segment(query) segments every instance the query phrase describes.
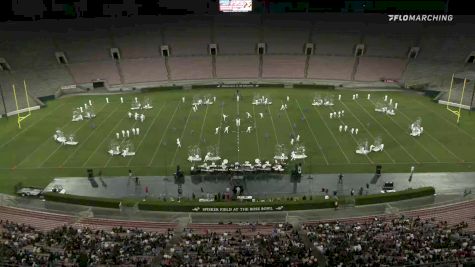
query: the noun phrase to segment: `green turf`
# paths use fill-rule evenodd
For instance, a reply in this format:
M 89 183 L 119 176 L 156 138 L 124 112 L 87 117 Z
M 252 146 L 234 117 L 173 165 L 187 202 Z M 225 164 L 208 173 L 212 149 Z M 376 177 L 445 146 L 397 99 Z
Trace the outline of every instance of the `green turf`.
M 23 121 L 21 130 L 17 129 L 16 118 L 0 119 L 0 192 L 12 193 L 14 184 L 21 182 L 25 185 L 44 186 L 55 176 L 84 176 L 87 168 L 101 169 L 104 175 L 127 175 L 127 170 L 132 169 L 139 175 L 171 175 L 178 163 L 187 171 L 190 165 L 186 160 L 189 146 L 200 145 L 204 157 L 207 146 L 218 145 L 222 157 L 234 161 L 252 160 L 256 158 L 269 159 L 273 157 L 276 144 L 284 144 L 289 147 L 290 133 L 299 134 L 309 157 L 303 161 L 305 173 L 362 172 L 373 172 L 375 164 L 383 164 L 385 172 L 408 172 L 411 165 L 416 165 L 417 171 L 471 171 L 475 160 L 475 116 L 463 111 L 461 125 L 456 125 L 454 115 L 448 112 L 444 106 L 433 103 L 429 98 L 405 92 L 372 92 L 372 101 L 367 101 L 365 92 L 359 92 L 359 101 L 351 100 L 353 91 L 331 91 L 300 89 L 240 89 L 243 99 L 239 104 L 234 101 L 235 89 L 174 90 L 150 93 L 122 95 L 127 103 L 120 104 L 119 95 L 108 96 L 112 104 L 105 104 L 105 96 L 76 96 L 48 102 L 48 107 L 32 113 L 32 116 Z M 138 155 L 129 158 L 111 157 L 106 153 L 111 139 L 115 138 L 115 132 L 133 127 L 141 127 L 141 135 L 132 139 Z M 126 115 L 134 97 L 150 97 L 155 109 L 145 111 L 146 119 L 144 123 L 131 120 Z M 85 103 L 92 98 L 98 115 L 93 121 L 97 128 L 92 129 L 89 121 L 71 122 L 72 109 Z M 376 136 L 381 136 L 385 147 L 384 152 L 363 156 L 355 154 L 356 144 L 359 140 L 366 139 L 371 143 Z M 374 102 L 386 94 L 399 104 L 397 116 L 391 117 L 374 112 Z M 312 107 L 311 103 L 315 93 L 337 95 L 342 93 L 343 99 L 333 107 Z M 80 144 L 76 147 L 60 146 L 51 136 L 58 127 L 67 134 L 75 133 Z M 202 107 L 195 113 L 191 111 L 191 101 L 194 95 L 216 95 L 217 103 L 207 107 Z M 424 133 L 420 138 L 410 137 L 408 127 L 418 117 L 422 118 Z M 251 105 L 251 101 L 255 93 L 271 97 L 274 103 L 269 107 Z M 338 133 L 339 124 L 347 124 L 360 130 L 357 136 Z M 234 119 L 239 110 L 241 114 L 241 131 L 239 135 L 239 152 Z M 230 124 L 230 134 L 214 135 L 214 128 Z M 345 109 L 345 116 L 340 119 L 329 119 L 329 112 Z M 291 97 L 286 113 L 279 110 L 287 95 Z M 256 126 L 250 135 L 244 132 L 248 125 Z M 176 137 L 181 138 L 182 148 L 178 149 L 176 145 Z M 229 115 L 227 123 L 222 122 L 222 112 Z M 246 110 L 253 115 L 253 120 L 248 120 L 245 115 Z M 181 103 L 182 96 L 186 96 L 186 104 Z M 264 113 L 264 119 L 259 118 L 258 113 Z

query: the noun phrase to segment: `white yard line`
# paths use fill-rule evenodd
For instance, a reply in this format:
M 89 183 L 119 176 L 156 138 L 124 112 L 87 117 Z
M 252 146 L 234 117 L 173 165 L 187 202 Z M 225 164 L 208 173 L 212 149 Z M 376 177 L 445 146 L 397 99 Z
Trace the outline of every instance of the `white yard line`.
M 463 160 L 459 157 L 448 148 L 441 142 L 429 133 L 426 131 L 425 130 L 424 134 L 429 136 L 432 139 L 442 146 L 445 150 L 459 160 L 461 161 Z M 399 110 L 397 111 L 402 114 L 405 118 L 406 117 L 409 122 L 411 122 L 411 119 L 403 112 Z
M 413 139 L 416 143 L 432 156 L 432 158 L 436 160 L 438 162 L 440 162 L 440 159 L 439 159 L 432 153 L 428 150 L 426 148 L 418 139 Z M 391 116 L 388 116 L 394 124 L 396 124 L 401 130 L 405 131 L 405 129 L 400 126 Z M 369 100 L 370 102 L 374 104 L 375 103 L 371 100 Z M 399 109 L 398 112 L 400 112 Z
M 254 105 L 252 105 L 253 109 L 253 115 L 255 131 L 257 145 L 258 151 L 258 158 L 261 158 L 260 149 L 258 134 L 257 121 L 255 114 L 255 110 Z
M 225 105 L 221 106 L 221 114 L 219 114 L 219 119 L 220 123 L 219 125 L 220 129 L 223 125 L 222 115 L 224 114 L 224 106 Z M 220 146 L 221 142 L 222 131 L 221 133 L 221 131 L 219 132 L 218 141 L 218 146 L 220 152 L 221 150 Z
M 159 143 L 155 149 L 150 161 L 148 165 L 146 166 L 150 167 L 153 162 L 154 158 L 155 158 L 162 143 L 163 139 L 165 136 L 171 123 L 172 122 L 175 115 L 180 105 L 180 103 L 178 103 L 175 110 L 166 127 L 159 142 Z
M 329 165 L 329 163 L 321 146 L 317 138 L 308 121 L 303 111 L 302 110 L 300 105 L 297 99 L 295 100 L 298 106 L 300 111 L 304 118 L 311 133 L 312 134 L 317 145 L 326 163 L 326 165 Z
M 143 142 L 146 138 L 147 137 L 149 132 L 153 126 L 160 115 L 162 111 L 166 105 L 166 102 L 160 109 L 156 116 L 154 118 L 152 122 L 144 134 L 143 134 L 141 139 L 136 149 L 136 151 L 138 151 L 140 146 L 141 146 Z M 128 161 L 127 166 L 130 166 L 131 160 L 132 162 L 133 157 L 129 157 L 131 158 Z
M 351 162 L 346 154 L 342 148 L 340 144 L 333 133 L 333 131 L 331 131 L 325 120 L 321 115 L 317 109 L 313 106 L 314 111 L 317 113 L 320 118 L 324 123 L 325 126 L 328 130 L 340 149 L 340 150 L 344 156 L 347 162 L 347 163 L 351 163 Z M 354 138 L 353 135 L 352 137 Z M 368 158 L 369 160 L 369 157 Z
M 399 144 L 399 145 L 413 160 L 417 163 L 419 163 L 419 161 L 410 153 L 409 152 L 385 127 L 370 113 L 356 101 L 355 101 L 358 106 L 375 121 L 390 137 Z
M 180 140 L 184 140 L 183 139 L 187 125 L 193 109 L 191 108 L 193 107 L 190 107 L 190 111 L 188 115 L 185 123 L 184 128 L 180 136 Z M 171 166 L 174 166 L 175 164 L 177 153 L 179 148 L 177 147 L 175 151 L 174 156 L 172 161 Z
M 83 145 L 86 144 L 90 137 L 94 135 L 95 129 L 97 129 L 101 127 L 105 122 L 107 122 L 110 117 L 118 110 L 120 106 L 118 105 L 116 109 L 108 115 L 106 119 L 101 122 L 94 130 L 89 133 L 85 140 L 81 140 L 83 141 L 77 146 L 75 148 L 74 152 L 68 155 L 64 161 L 62 162 L 61 166 L 64 166 L 71 157 L 76 154 Z
M 200 135 L 199 142 L 201 143 L 202 140 L 204 127 L 206 120 L 208 108 L 209 105 L 206 105 L 205 115 L 203 121 L 202 126 L 200 131 Z
M 39 167 L 43 167 L 44 164 L 59 150 L 62 146 L 63 145 L 58 145 L 58 147 L 51 153 L 50 154 L 42 163 L 40 163 Z M 86 125 L 90 124 L 89 123 L 85 123 L 82 125 L 77 129 L 72 133 L 74 134 L 81 129 Z M 101 110 L 96 113 L 98 114 L 104 109 L 106 105 L 104 105 L 101 109 Z M 108 116 L 109 117 L 113 112 Z M 117 106 L 116 110 L 118 108 Z M 114 111 L 115 113 L 115 110 Z
M 276 130 L 273 119 L 270 109 L 268 105 L 266 105 L 269 115 L 271 119 L 272 126 L 274 131 L 274 135 L 276 140 L 276 144 L 279 144 L 278 138 L 276 132 Z
M 31 128 L 37 124 L 42 121 L 46 118 L 51 118 L 51 115 L 55 113 L 58 109 L 65 105 L 65 103 L 63 103 L 57 107 L 49 113 L 39 120 L 35 121 L 34 123 L 23 129 L 7 141 L 1 145 L 0 144 L 0 149 L 2 148 L 14 140 L 20 135 L 26 132 Z
M 287 109 L 285 109 L 285 113 L 289 123 L 290 127 L 291 130 L 294 137 L 296 136 L 296 133 L 294 129 L 291 121 L 289 116 L 287 112 Z M 282 105 L 285 103 L 281 100 Z M 305 159 L 303 159 L 304 164 L 305 163 Z
M 237 160 L 239 163 L 240 155 L 240 122 L 238 126 L 237 124 L 237 132 L 236 130 L 237 134 Z M 239 101 L 236 101 L 237 111 L 237 116 L 239 117 L 239 121 L 240 119 L 239 114 L 240 116 L 239 107 Z
M 345 107 L 359 123 L 373 139 L 375 138 L 371 133 L 367 127 L 366 129 L 366 127 L 352 111 L 346 105 L 342 100 L 341 102 Z M 396 162 L 392 156 L 385 150 L 382 151 L 390 158 L 390 160 L 394 163 Z

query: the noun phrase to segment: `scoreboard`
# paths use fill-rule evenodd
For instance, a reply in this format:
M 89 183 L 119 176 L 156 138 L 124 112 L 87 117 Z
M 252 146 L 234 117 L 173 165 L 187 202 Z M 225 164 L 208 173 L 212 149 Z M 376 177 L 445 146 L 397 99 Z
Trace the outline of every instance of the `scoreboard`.
M 222 12 L 248 12 L 252 11 L 252 0 L 219 0 L 219 5 L 221 13 Z

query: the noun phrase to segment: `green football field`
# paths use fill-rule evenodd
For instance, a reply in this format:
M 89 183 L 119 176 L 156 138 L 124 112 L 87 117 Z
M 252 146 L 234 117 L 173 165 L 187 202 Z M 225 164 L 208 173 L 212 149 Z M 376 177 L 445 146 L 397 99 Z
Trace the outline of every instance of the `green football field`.
M 217 147 L 221 157 L 233 161 L 271 160 L 276 152 L 276 144 L 282 144 L 289 152 L 291 135 L 300 135 L 300 144 L 304 146 L 308 157 L 302 161 L 304 173 L 373 172 L 375 164 L 383 164 L 383 172 L 407 172 L 413 164 L 419 172 L 460 171 L 473 171 L 475 159 L 475 115 L 463 111 L 460 125 L 455 124 L 455 116 L 447 111 L 444 106 L 433 103 L 430 98 L 406 92 L 371 92 L 371 100 L 366 100 L 367 92 L 345 91 L 331 91 L 304 89 L 263 88 L 259 89 L 240 89 L 242 100 L 235 102 L 235 89 L 207 89 L 162 91 L 108 96 L 111 103 L 106 105 L 105 96 L 74 96 L 48 102 L 46 108 L 33 112 L 31 116 L 22 122 L 22 129 L 18 129 L 15 117 L 0 120 L 0 192 L 13 193 L 13 185 L 19 182 L 29 186 L 45 186 L 56 176 L 85 176 L 88 168 L 102 171 L 103 175 L 126 175 L 130 168 L 138 175 L 172 175 L 179 164 L 187 173 L 191 164 L 187 160 L 190 146 L 199 146 L 203 159 L 208 147 Z M 110 156 L 107 152 L 112 140 L 116 139 L 116 133 L 134 127 L 140 127 L 140 136 L 130 136 L 137 154 L 132 157 Z M 141 99 L 150 98 L 154 109 L 142 111 L 146 117 L 144 123 L 128 118 L 127 114 L 135 97 Z M 86 103 L 92 99 L 97 116 L 94 120 L 71 122 L 73 109 Z M 383 152 L 373 152 L 367 156 L 355 154 L 357 144 L 366 139 L 371 144 L 379 136 L 386 147 Z M 398 104 L 397 115 L 389 116 L 374 111 L 375 103 L 381 101 L 386 94 Z M 74 134 L 79 142 L 78 146 L 63 146 L 53 141 L 53 133 L 60 128 L 66 135 Z M 213 105 L 199 107 L 198 112 L 193 112 L 191 103 L 193 98 L 207 95 L 216 96 L 217 100 Z M 316 94 L 334 96 L 335 103 L 334 107 L 313 107 L 311 103 Z M 409 136 L 409 124 L 422 117 L 423 135 L 417 138 Z M 251 103 L 256 93 L 272 99 L 273 104 L 269 106 L 256 106 Z M 341 124 L 360 129 L 358 135 L 339 132 L 338 128 Z M 330 119 L 329 112 L 345 110 L 344 117 Z M 235 124 L 235 118 L 239 112 L 242 124 L 238 130 Z M 280 111 L 281 103 L 287 103 L 287 111 Z M 353 93 L 360 93 L 357 101 L 352 100 Z M 177 137 L 181 140 L 182 147 L 178 148 L 176 142 Z M 228 134 L 223 133 L 224 126 L 230 126 Z M 221 126 L 220 134 L 215 135 L 215 128 Z M 245 133 L 248 126 L 253 126 L 251 133 Z M 223 113 L 229 116 L 225 123 L 222 117 Z M 119 102 L 121 95 L 125 101 L 124 105 Z M 338 101 L 338 94 L 342 94 L 342 101 Z M 246 111 L 252 115 L 251 119 L 247 118 Z M 260 118 L 259 113 L 263 113 L 264 117 Z M 183 95 L 186 101 L 182 103 Z

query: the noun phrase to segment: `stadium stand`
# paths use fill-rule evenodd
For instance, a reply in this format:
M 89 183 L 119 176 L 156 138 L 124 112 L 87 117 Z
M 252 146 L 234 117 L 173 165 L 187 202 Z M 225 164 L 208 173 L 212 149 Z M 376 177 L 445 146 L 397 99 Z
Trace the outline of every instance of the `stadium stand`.
M 210 42 L 211 32 L 211 22 L 198 19 L 188 20 L 169 21 L 164 25 L 164 42 L 170 46 L 170 52 L 172 56 L 202 56 L 208 54 L 208 46 Z
M 165 223 L 157 222 L 137 221 L 115 220 L 108 219 L 88 218 L 84 218 L 73 224 L 73 228 L 88 228 L 96 230 L 112 231 L 115 228 L 121 227 L 127 229 L 139 228 L 140 229 L 149 232 L 162 233 L 166 233 L 169 229 L 173 229 L 177 227 L 177 223 Z
M 410 28 L 404 26 L 399 24 L 371 24 L 366 27 L 364 34 L 365 54 L 366 56 L 385 57 L 406 58 L 410 47 L 416 46 L 418 33 L 421 29 L 416 25 Z
M 15 82 L 17 87 L 21 85 L 21 88 L 23 88 L 23 80 L 26 80 L 29 92 L 33 96 L 39 97 L 42 96 L 53 95 L 61 86 L 73 84 L 75 83 L 64 66 L 58 66 L 55 68 L 49 68 L 42 70 L 32 70 L 12 71 L 11 74 Z
M 151 24 L 139 25 L 135 24 L 133 27 L 129 26 L 116 26 L 111 29 L 115 43 L 120 51 L 121 59 L 131 59 L 152 58 L 160 56 L 160 46 L 163 42 L 161 38 L 160 27 L 159 25 L 149 25 Z
M 467 65 L 461 62 L 460 63 L 440 61 L 429 60 L 419 59 L 419 58 L 414 61 L 411 61 L 408 65 L 406 70 L 403 75 L 403 79 L 405 82 L 406 86 L 410 86 L 420 84 L 429 84 L 431 88 L 436 88 L 441 91 L 445 91 L 449 90 L 452 74 L 466 70 L 475 70 L 475 66 L 472 64 Z
M 473 64 L 464 63 L 475 42 L 471 24 L 462 23 L 442 25 L 415 25 L 409 29 L 398 24 L 382 24 L 380 20 L 355 21 L 339 20 L 336 14 L 326 21 L 323 14 L 317 18 L 273 15 L 238 14 L 231 16 L 215 16 L 178 19 L 166 17 L 152 20 L 134 20 L 86 19 L 78 21 L 65 21 L 60 24 L 50 21 L 41 21 L 33 26 L 27 22 L 6 23 L 0 31 L 0 57 L 5 58 L 12 68 L 11 72 L 3 73 L 0 77 L 5 88 L 10 87 L 12 81 L 18 84 L 26 79 L 31 88 L 30 94 L 34 96 L 52 95 L 62 85 L 89 83 L 97 79 L 108 81 L 106 86 L 164 81 L 168 80 L 167 66 L 170 73 L 170 81 L 183 80 L 212 79 L 212 59 L 208 57 L 208 43 L 215 43 L 219 46 L 216 58 L 216 78 L 231 79 L 258 78 L 258 62 L 256 54 L 256 43 L 266 42 L 267 52 L 263 57 L 262 78 L 304 78 L 305 66 L 302 54 L 304 45 L 308 40 L 315 44 L 315 53 L 308 60 L 307 78 L 314 79 L 371 82 L 386 79 L 401 80 L 407 86 L 425 84 L 436 90 L 448 90 L 452 73 L 475 69 Z M 407 51 L 412 46 L 420 47 L 420 54 L 406 65 Z M 365 53 L 355 64 L 354 49 L 357 43 L 365 44 Z M 163 43 L 169 45 L 171 54 L 167 64 L 160 54 L 160 47 Z M 57 64 L 54 52 L 64 52 L 70 64 L 64 66 Z M 111 59 L 110 50 L 113 46 L 119 48 L 121 59 L 118 64 Z M 9 110 L 13 99 L 7 99 Z M 92 24 L 96 30 L 90 32 Z
M 218 55 L 216 58 L 216 70 L 218 78 L 230 78 L 228 79 L 237 78 L 257 78 L 258 74 L 258 68 L 259 60 L 257 56 L 255 55 L 228 56 Z
M 54 46 L 53 41 L 48 33 L 44 30 L 35 31 L 22 29 L 18 26 L 23 25 L 22 22 L 20 25 L 16 25 L 19 29 L 0 30 L 0 34 L 1 38 L 0 43 L 0 57 L 5 58 L 10 65 L 12 70 L 33 69 L 39 70 L 56 66 L 57 64 L 54 54 L 56 50 Z
M 420 40 L 420 44 L 421 50 L 419 55 L 419 59 L 428 60 L 450 62 L 464 62 L 470 52 L 474 52 L 475 37 L 470 29 L 470 25 L 461 24 L 459 25 L 451 25 L 434 27 L 428 26 L 425 28 Z
M 317 79 L 342 80 L 350 80 L 353 68 L 354 62 L 354 57 L 348 57 L 326 56 L 311 56 L 308 69 L 308 78 Z
M 120 63 L 124 77 L 125 83 L 138 83 L 149 82 L 162 81 L 167 80 L 167 72 L 165 67 L 165 63 L 163 58 L 143 58 L 139 59 L 122 60 Z
M 53 33 L 57 45 L 59 50 L 65 53 L 70 64 L 77 63 L 95 61 L 102 61 L 111 59 L 110 52 L 112 45 L 110 31 L 106 28 L 98 28 L 97 25 L 88 27 L 87 24 L 77 24 L 74 28 L 70 28 Z M 89 30 L 93 27 L 93 31 Z M 80 26 L 85 28 L 79 28 Z
M 77 229 L 65 226 L 44 232 L 40 232 L 29 226 L 12 223 L 8 221 L 1 221 L 0 225 L 1 238 L 0 251 L 3 261 L 1 266 L 119 266 L 150 266 L 154 257 L 164 250 L 169 240 L 173 238 L 173 230 L 169 231 L 165 234 L 149 233 L 139 229 L 130 229 L 116 228 L 111 231 L 97 231 L 87 228 Z
M 161 223 L 141 221 L 129 221 L 93 218 L 82 218 L 0 206 L 0 254 L 3 266 L 61 264 L 74 266 L 85 260 L 89 265 L 149 266 L 160 263 L 164 266 L 179 266 L 188 264 L 239 265 L 306 266 L 313 266 L 321 261 L 328 266 L 343 266 L 372 264 L 389 265 L 411 265 L 459 263 L 473 262 L 475 255 L 475 217 L 475 200 L 430 208 L 385 215 L 313 221 L 308 221 L 298 228 L 286 223 L 278 224 L 256 224 L 252 223 L 228 224 L 190 224 L 180 233 L 176 223 Z M 81 260 L 83 252 L 88 256 Z
M 474 236 L 465 230 L 466 224 L 462 222 L 455 226 L 449 228 L 446 222 L 442 222 L 401 216 L 397 218 L 383 220 L 377 219 L 362 223 L 342 223 L 338 222 L 306 226 L 307 235 L 317 249 L 327 257 L 329 266 L 349 265 L 357 263 L 361 265 L 372 264 L 394 266 L 424 264 L 459 261 L 474 257 L 473 248 L 475 240 Z
M 300 56 L 278 55 L 265 55 L 263 58 L 263 72 L 262 76 L 266 78 L 304 78 L 305 56 Z
M 44 231 L 50 230 L 67 225 L 72 224 L 76 219 L 72 216 L 55 214 L 53 213 L 46 213 L 42 212 L 23 209 L 0 206 L 0 220 L 5 221 L 10 221 L 19 224 L 25 224 L 33 226 L 37 229 Z
M 171 71 L 171 76 L 173 80 L 188 80 L 211 79 L 212 73 L 211 58 L 207 56 L 205 57 L 169 57 L 169 63 Z
M 301 20 L 285 17 L 278 18 L 274 17 L 264 18 L 263 25 L 263 39 L 267 46 L 267 54 L 292 54 L 301 55 L 304 49 L 304 45 L 308 40 L 310 28 L 310 22 L 305 20 Z
M 447 101 L 458 105 L 461 102 L 464 107 L 464 108 L 469 109 L 473 107 L 475 107 L 475 99 L 472 99 L 472 98 L 474 91 L 473 91 L 475 87 L 475 81 L 471 80 L 472 81 L 467 82 L 463 96 L 462 95 L 463 80 L 459 80 L 457 85 L 454 84 L 451 92 L 450 93 L 450 100 L 449 97 L 449 93 L 448 91 L 444 92 L 439 96 L 438 100 L 445 101 Z
M 23 81 L 22 79 L 15 79 L 14 75 L 4 72 L 0 72 L 0 83 L 2 87 L 4 96 L 7 113 L 17 110 L 16 106 L 13 92 L 12 85 L 14 83 L 17 89 L 17 93 L 18 107 L 19 109 L 23 109 L 28 107 L 25 94 L 24 92 Z M 32 97 L 31 91 L 38 93 L 34 90 L 30 90 L 29 94 L 30 108 L 36 105 L 35 101 Z M 4 112 L 3 101 L 0 105 L 0 113 L 3 114 Z
M 250 223 L 244 224 L 217 224 L 195 223 L 191 223 L 187 228 L 196 234 L 206 234 L 210 232 L 223 234 L 222 233 L 239 231 L 243 234 L 254 234 L 257 232 L 263 234 L 271 234 L 274 228 L 278 227 L 278 224 L 248 224 Z
M 312 40 L 315 45 L 315 54 L 319 55 L 334 56 L 354 56 L 354 49 L 355 45 L 361 42 L 363 24 L 356 22 L 352 23 L 351 27 L 348 27 L 348 23 L 335 23 L 323 22 L 317 21 L 314 25 L 312 36 Z
M 358 66 L 357 71 L 355 75 L 355 80 L 362 81 L 379 81 L 384 79 L 399 80 L 401 77 L 406 65 L 406 59 L 385 58 L 365 57 L 360 57 Z
M 214 18 L 214 29 L 215 41 L 218 45 L 219 54 L 224 55 L 251 54 L 255 54 L 256 46 L 260 39 L 259 34 L 260 25 L 259 16 L 253 15 L 246 15 L 245 17 L 239 16 L 218 16 Z
M 251 266 L 310 266 L 317 262 L 306 247 L 297 230 L 292 230 L 291 225 L 282 225 L 282 228 L 274 228 L 271 234 L 262 234 L 258 232 L 251 234 L 243 234 L 240 230 L 221 233 L 195 234 L 191 231 L 186 230 L 182 235 L 181 242 L 173 247 L 173 255 L 165 255 L 164 265 L 169 265 L 178 266 L 183 264 L 214 265 L 227 266 L 232 265 L 242 266 L 246 265 Z
M 77 83 L 90 83 L 97 80 L 101 80 L 105 81 L 110 85 L 120 84 L 120 78 L 115 63 L 110 58 L 104 61 L 98 61 L 79 63 L 69 64 L 69 67 L 74 78 Z

